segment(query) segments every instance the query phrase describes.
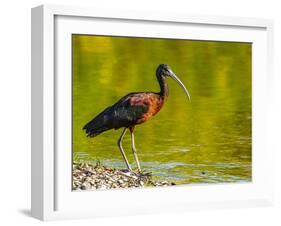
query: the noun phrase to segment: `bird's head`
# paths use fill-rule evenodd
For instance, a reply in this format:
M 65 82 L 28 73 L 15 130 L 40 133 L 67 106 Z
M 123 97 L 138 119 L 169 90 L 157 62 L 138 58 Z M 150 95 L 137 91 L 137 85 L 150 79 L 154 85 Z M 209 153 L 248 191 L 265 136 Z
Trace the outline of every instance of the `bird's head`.
M 190 95 L 187 89 L 183 83 L 181 81 L 171 69 L 167 64 L 160 64 L 157 69 L 156 72 L 157 76 L 167 77 L 171 77 L 174 80 L 182 87 L 189 99 L 190 101 Z

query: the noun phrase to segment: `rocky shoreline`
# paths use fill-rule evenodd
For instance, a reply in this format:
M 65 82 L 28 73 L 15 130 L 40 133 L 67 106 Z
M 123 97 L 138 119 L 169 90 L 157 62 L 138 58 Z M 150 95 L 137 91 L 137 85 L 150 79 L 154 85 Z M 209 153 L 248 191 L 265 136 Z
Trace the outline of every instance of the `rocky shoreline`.
M 73 190 L 77 191 L 86 190 L 102 190 L 118 188 L 128 188 L 151 187 L 156 187 L 165 186 L 176 185 L 175 183 L 166 181 L 158 181 L 154 180 L 152 174 L 144 172 L 140 173 L 134 172 L 130 172 L 126 170 L 120 170 L 114 169 L 104 166 L 99 162 L 94 165 L 88 163 L 82 162 L 73 162 L 73 182 L 72 186 Z

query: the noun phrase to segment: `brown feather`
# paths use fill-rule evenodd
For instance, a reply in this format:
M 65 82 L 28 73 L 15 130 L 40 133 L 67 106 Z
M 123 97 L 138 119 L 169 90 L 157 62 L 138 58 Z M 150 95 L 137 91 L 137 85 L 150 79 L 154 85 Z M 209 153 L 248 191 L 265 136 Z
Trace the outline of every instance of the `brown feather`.
M 158 94 L 156 93 L 140 93 L 140 95 L 135 96 L 131 98 L 130 99 L 130 104 L 134 106 L 137 106 L 146 105 L 148 108 L 147 112 L 143 113 L 139 120 L 138 118 L 137 124 L 140 124 L 146 121 L 159 112 L 162 107 L 164 103 L 164 98 Z

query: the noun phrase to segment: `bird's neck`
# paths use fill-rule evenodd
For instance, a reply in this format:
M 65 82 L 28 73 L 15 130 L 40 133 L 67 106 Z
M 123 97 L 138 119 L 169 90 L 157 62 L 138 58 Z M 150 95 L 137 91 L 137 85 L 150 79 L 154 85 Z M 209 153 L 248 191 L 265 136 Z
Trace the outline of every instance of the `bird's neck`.
M 169 94 L 169 90 L 168 85 L 166 81 L 166 78 L 165 77 L 161 75 L 157 75 L 157 77 L 159 84 L 160 88 L 160 92 L 159 93 L 161 97 L 165 99 L 167 98 Z

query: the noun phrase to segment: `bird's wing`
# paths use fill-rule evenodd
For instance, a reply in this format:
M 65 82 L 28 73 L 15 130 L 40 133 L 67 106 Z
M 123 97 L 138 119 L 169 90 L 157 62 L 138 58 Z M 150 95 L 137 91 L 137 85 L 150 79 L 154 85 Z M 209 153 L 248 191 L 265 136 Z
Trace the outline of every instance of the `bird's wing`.
M 131 93 L 126 96 L 116 103 L 113 107 L 112 121 L 111 121 L 114 126 L 114 128 L 127 127 L 131 126 L 136 124 L 139 119 L 143 116 L 143 114 L 147 112 L 149 107 L 145 102 L 142 93 Z
M 122 98 L 118 102 L 111 106 L 107 108 L 99 114 L 82 128 L 85 129 L 88 136 L 95 136 L 107 130 L 112 129 L 117 129 L 123 127 L 127 127 L 135 125 L 140 118 L 141 118 L 144 113 L 148 111 L 148 107 L 145 103 L 140 101 L 144 98 L 138 93 L 131 93 Z
M 87 135 L 92 137 L 97 135 L 107 130 L 112 129 L 109 127 L 108 118 L 111 114 L 112 110 L 112 106 L 107 108 L 95 117 L 82 128 L 85 130 L 86 130 Z

